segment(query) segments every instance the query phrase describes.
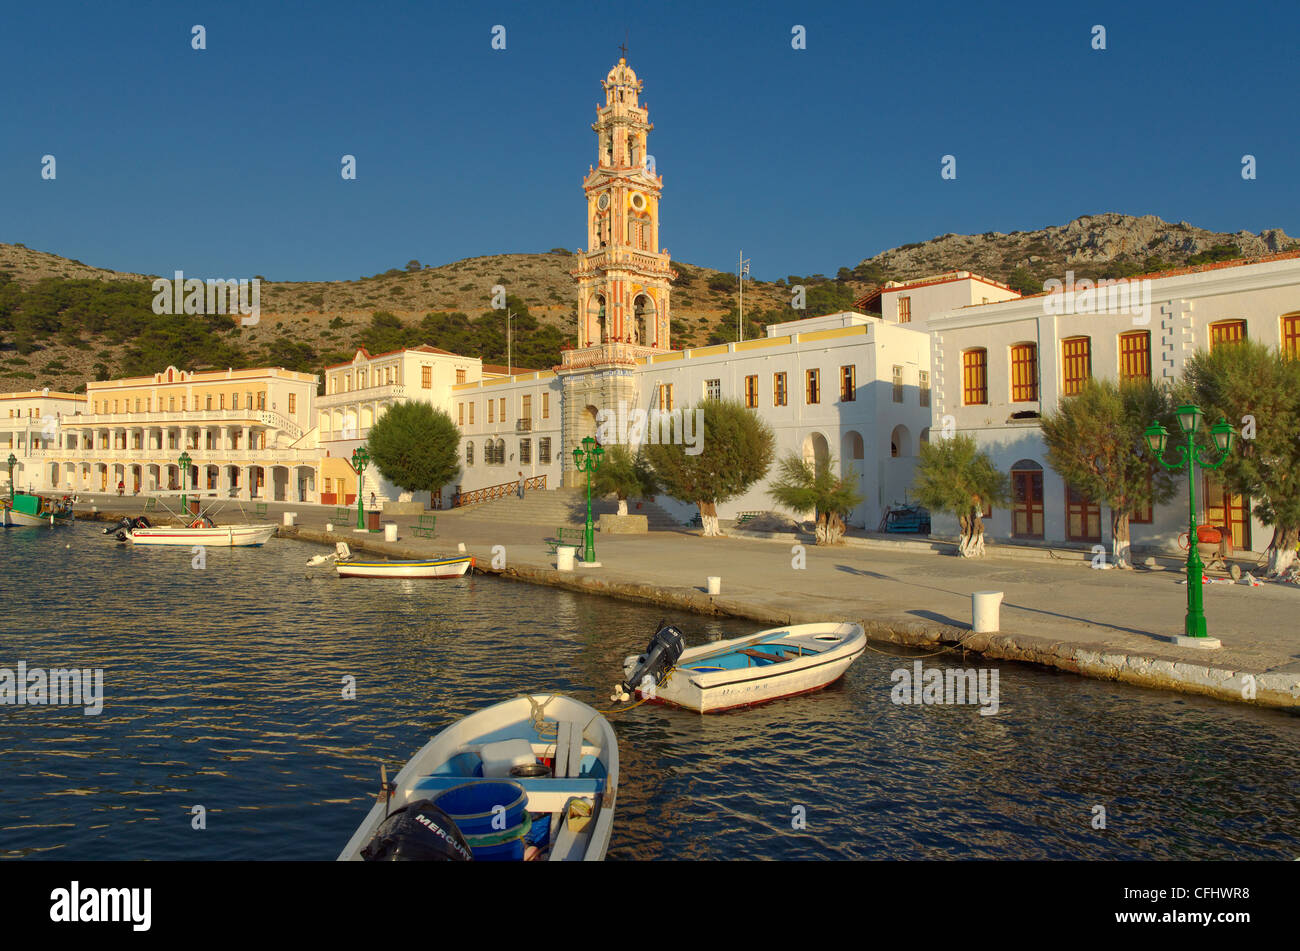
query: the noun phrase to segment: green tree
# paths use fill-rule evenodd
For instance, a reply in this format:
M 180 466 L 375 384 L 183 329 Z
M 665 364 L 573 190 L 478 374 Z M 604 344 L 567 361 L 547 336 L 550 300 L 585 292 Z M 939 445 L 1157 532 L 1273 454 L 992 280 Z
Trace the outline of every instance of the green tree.
M 966 434 L 957 435 L 921 444 L 912 493 L 918 502 L 932 512 L 948 513 L 958 518 L 960 526 L 959 554 L 963 557 L 983 556 L 985 550 L 982 514 L 984 508 L 1005 503 L 1008 496 L 1008 476 L 997 469 L 985 452 L 978 451 L 973 437 Z
M 1143 433 L 1153 420 L 1170 421 L 1170 399 L 1166 390 L 1145 380 L 1126 381 L 1090 380 L 1079 394 L 1062 400 L 1058 409 L 1040 420 L 1049 463 L 1073 489 L 1094 502 L 1103 502 L 1109 507 L 1113 564 L 1120 568 L 1130 568 L 1130 519 L 1133 513 L 1149 505 L 1168 503 L 1175 491 L 1174 479 L 1145 447 Z
M 1267 574 L 1272 578 L 1286 573 L 1295 560 L 1300 536 L 1300 361 L 1256 342 L 1244 341 L 1230 345 L 1219 345 L 1209 352 L 1196 352 L 1188 362 L 1178 392 L 1179 399 L 1200 406 L 1210 423 L 1222 416 L 1252 438 L 1239 439 L 1219 472 L 1224 483 L 1235 493 L 1251 496 L 1254 516 L 1275 530 L 1268 548 Z
M 842 476 L 835 476 L 835 460 L 829 454 L 819 465 L 805 461 L 800 454 L 792 452 L 781 458 L 778 467 L 778 477 L 769 485 L 768 493 L 775 502 L 798 513 L 814 510 L 816 522 L 815 534 L 818 545 L 838 544 L 846 529 L 844 516 L 864 499 L 855 487 L 858 474 L 851 468 Z
M 424 490 L 438 492 L 443 486 L 455 482 L 460 473 L 459 430 L 447 412 L 423 402 L 409 402 L 392 405 L 371 427 L 368 442 L 371 458 L 385 478 L 409 492 Z
M 642 453 L 633 454 L 625 445 L 615 444 L 604 450 L 599 469 L 592 476 L 593 495 L 602 496 L 613 494 L 618 498 L 618 515 L 627 515 L 626 501 L 631 497 L 645 497 L 655 494 L 658 490 L 657 482 Z
M 705 400 L 698 409 L 682 408 L 683 429 L 689 439 L 645 445 L 642 450 L 659 483 L 670 496 L 698 504 L 705 537 L 721 535 L 715 506 L 745 492 L 764 477 L 773 459 L 775 439 L 772 429 L 766 422 L 735 400 Z M 702 416 L 702 424 L 685 427 L 686 419 L 697 420 Z
M 1025 266 L 1021 265 L 1015 268 L 1007 278 L 1006 284 L 1023 295 L 1031 295 L 1043 293 L 1043 282 L 1039 279 Z

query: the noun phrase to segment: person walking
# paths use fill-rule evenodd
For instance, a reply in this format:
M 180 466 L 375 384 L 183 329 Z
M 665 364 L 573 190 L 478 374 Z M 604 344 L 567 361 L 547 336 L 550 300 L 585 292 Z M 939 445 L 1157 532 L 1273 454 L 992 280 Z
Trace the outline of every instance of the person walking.
M 517 490 L 518 498 L 522 501 L 525 497 L 525 481 L 521 470 L 518 473 L 518 479 Z
M 124 495 L 124 481 L 119 480 L 118 487 L 118 494 L 120 497 Z

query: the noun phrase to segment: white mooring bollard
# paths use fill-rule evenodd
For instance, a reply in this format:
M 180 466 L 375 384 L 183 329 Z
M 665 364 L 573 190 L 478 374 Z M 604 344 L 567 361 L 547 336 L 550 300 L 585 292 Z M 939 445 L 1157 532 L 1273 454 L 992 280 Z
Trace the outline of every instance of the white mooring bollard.
M 386 522 L 384 525 L 384 538 L 386 542 L 396 542 L 398 539 L 398 525 L 394 522 Z
M 556 551 L 557 557 L 557 570 L 562 571 L 573 571 L 575 566 L 575 560 L 577 548 L 572 546 L 558 546 Z
M 980 591 L 972 594 L 973 631 L 977 633 L 996 632 L 1000 630 L 999 613 L 1004 593 L 999 591 Z
M 458 542 L 458 553 L 466 553 L 467 551 L 466 546 L 464 542 Z
M 334 531 L 334 527 L 333 523 L 327 522 L 325 526 L 325 533 L 331 533 Z
M 707 576 L 707 593 L 710 595 L 717 595 L 720 593 L 721 577 L 719 576 Z
M 283 525 L 287 527 L 293 527 L 296 523 L 296 518 L 298 513 L 285 511 L 283 514 Z

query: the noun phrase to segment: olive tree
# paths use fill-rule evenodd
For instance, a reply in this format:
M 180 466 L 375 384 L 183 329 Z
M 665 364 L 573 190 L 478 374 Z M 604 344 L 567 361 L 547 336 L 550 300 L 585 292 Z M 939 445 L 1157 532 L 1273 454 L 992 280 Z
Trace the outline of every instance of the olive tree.
M 1104 502 L 1110 509 L 1112 560 L 1117 568 L 1130 568 L 1130 519 L 1133 514 L 1146 506 L 1169 501 L 1175 492 L 1175 480 L 1146 448 L 1142 432 L 1154 421 L 1167 421 L 1171 412 L 1168 391 L 1145 380 L 1132 380 L 1118 383 L 1111 380 L 1089 380 L 1077 395 L 1062 399 L 1058 409 L 1040 420 L 1049 463 L 1073 489 L 1094 502 Z
M 966 557 L 982 556 L 985 552 L 982 513 L 985 507 L 1005 503 L 1008 496 L 1008 476 L 997 469 L 985 452 L 977 450 L 974 438 L 966 433 L 956 435 L 922 444 L 912 490 L 913 498 L 932 512 L 948 513 L 958 518 L 960 526 L 959 556 Z

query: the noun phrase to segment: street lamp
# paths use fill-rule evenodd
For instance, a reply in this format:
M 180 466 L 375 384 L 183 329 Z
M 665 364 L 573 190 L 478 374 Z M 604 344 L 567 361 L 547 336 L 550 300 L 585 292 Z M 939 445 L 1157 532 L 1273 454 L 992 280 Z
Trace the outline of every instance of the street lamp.
M 15 494 L 14 488 L 13 471 L 18 461 L 15 455 L 11 452 L 8 457 L 7 461 L 9 480 L 10 497 L 13 498 Z
M 358 507 L 357 524 L 357 529 L 361 530 L 365 528 L 363 515 L 362 496 L 363 473 L 371 458 L 366 448 L 363 444 L 355 449 L 352 456 L 352 465 L 358 474 L 358 482 L 357 503 Z
M 1207 638 L 1207 627 L 1203 607 L 1203 565 L 1197 549 L 1197 531 L 1195 497 L 1196 468 L 1215 470 L 1222 466 L 1233 446 L 1235 431 L 1223 418 L 1210 429 L 1214 445 L 1203 450 L 1218 456 L 1216 461 L 1208 461 L 1197 448 L 1195 438 L 1203 416 L 1201 409 L 1193 405 L 1184 405 L 1175 412 L 1181 432 L 1186 438 L 1186 445 L 1174 444 L 1175 461 L 1171 463 L 1164 459 L 1170 435 L 1165 427 L 1155 422 L 1143 432 L 1146 444 L 1162 466 L 1171 471 L 1178 471 L 1186 467 L 1189 474 L 1189 519 L 1187 571 L 1188 603 L 1185 621 L 1185 635 L 1189 637 Z
M 192 464 L 192 460 L 188 453 L 183 451 L 181 455 L 178 459 L 178 464 L 181 470 L 182 480 L 182 512 L 187 511 L 187 500 L 186 491 L 188 487 L 188 482 L 187 473 Z
M 573 449 L 574 464 L 577 471 L 587 473 L 587 513 L 584 536 L 585 546 L 583 561 L 587 563 L 595 563 L 594 538 L 594 528 L 591 504 L 591 481 L 592 473 L 598 471 L 604 451 L 593 437 L 587 436 L 581 441 L 582 445 Z

